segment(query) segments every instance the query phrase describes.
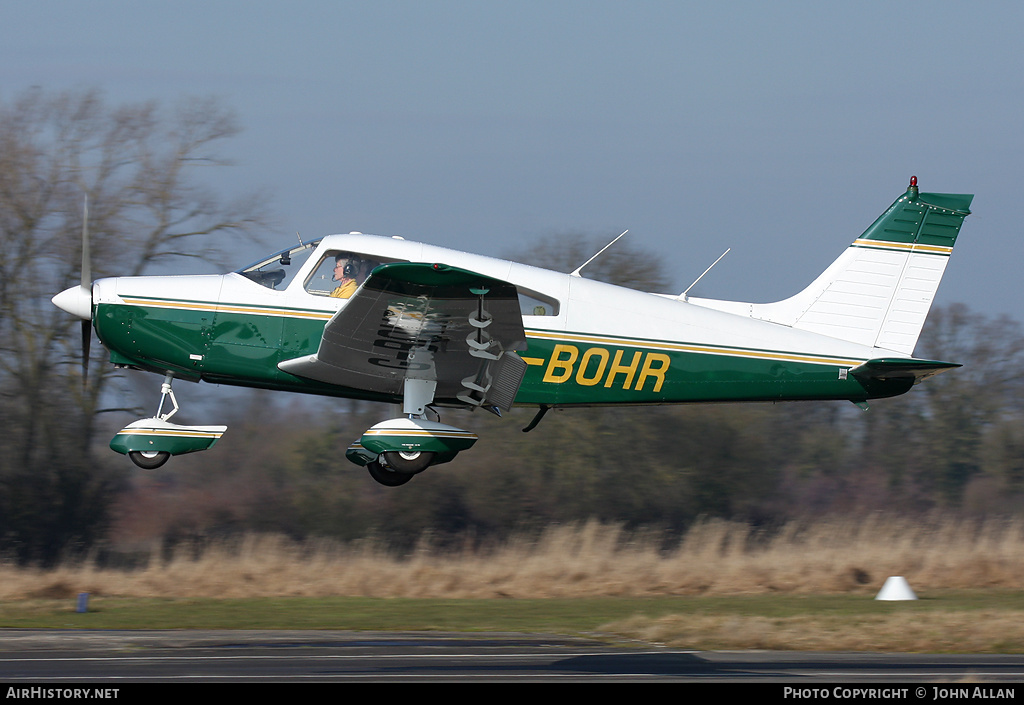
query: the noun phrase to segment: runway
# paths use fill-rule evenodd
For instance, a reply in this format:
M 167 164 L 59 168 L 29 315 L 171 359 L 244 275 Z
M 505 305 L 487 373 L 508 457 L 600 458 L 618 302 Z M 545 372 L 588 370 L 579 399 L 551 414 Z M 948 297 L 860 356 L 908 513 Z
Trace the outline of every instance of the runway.
M 805 687 L 817 683 L 899 683 L 910 684 L 970 682 L 971 686 L 1024 683 L 1024 655 L 948 655 L 782 652 L 697 652 L 640 644 L 610 644 L 598 638 L 546 635 L 482 633 L 401 633 L 317 631 L 134 631 L 30 630 L 0 629 L 0 681 L 6 689 L 43 685 L 60 688 L 76 683 L 108 688 L 133 683 L 206 682 L 210 683 L 379 682 L 702 682 L 790 683 Z M 930 687 L 925 699 L 933 699 Z

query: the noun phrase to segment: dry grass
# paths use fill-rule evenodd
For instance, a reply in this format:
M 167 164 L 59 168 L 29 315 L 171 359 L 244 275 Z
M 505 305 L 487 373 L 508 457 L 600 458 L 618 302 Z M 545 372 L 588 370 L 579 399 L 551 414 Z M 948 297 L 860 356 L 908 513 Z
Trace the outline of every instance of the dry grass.
M 876 516 L 857 520 L 820 521 L 807 525 L 794 523 L 769 536 L 737 523 L 709 521 L 696 525 L 673 550 L 662 550 L 660 537 L 628 534 L 619 527 L 594 523 L 550 528 L 537 538 L 518 537 L 495 547 L 445 551 L 431 549 L 426 541 L 413 553 L 400 556 L 374 542 L 349 543 L 309 542 L 299 545 L 277 536 L 251 536 L 239 541 L 206 547 L 198 557 L 185 549 L 169 560 L 161 560 L 155 551 L 145 567 L 130 571 L 99 569 L 90 562 L 45 571 L 0 565 L 0 600 L 70 596 L 81 591 L 103 596 L 174 597 L 359 596 L 441 598 L 534 598 L 619 596 L 860 593 L 873 595 L 889 575 L 903 575 L 918 592 L 940 589 L 1017 588 L 1024 584 L 1024 522 L 1017 520 L 976 522 L 947 520 L 916 521 Z
M 849 616 L 817 613 L 780 618 L 744 615 L 670 615 L 659 618 L 635 617 L 602 626 L 602 631 L 673 647 L 700 650 L 758 649 L 765 650 L 995 653 L 1007 651 L 1019 653 L 1024 640 L 1024 623 L 1019 612 L 1004 610 L 979 610 L 968 612 L 893 612 L 885 614 Z

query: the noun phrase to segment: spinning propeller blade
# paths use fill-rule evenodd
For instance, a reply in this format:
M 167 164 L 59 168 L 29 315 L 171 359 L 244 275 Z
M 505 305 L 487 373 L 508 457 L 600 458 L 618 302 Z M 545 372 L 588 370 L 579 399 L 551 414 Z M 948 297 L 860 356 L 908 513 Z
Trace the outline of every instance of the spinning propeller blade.
M 82 319 L 81 330 L 83 355 L 82 360 L 83 386 L 86 380 L 88 369 L 88 360 L 91 338 L 90 328 L 92 315 L 92 288 L 88 230 L 88 201 L 87 196 L 83 207 L 82 252 L 81 281 L 80 286 L 71 287 L 53 297 L 52 302 L 60 308 Z
M 88 292 L 90 309 L 91 314 L 91 260 L 89 249 L 88 224 L 88 194 L 84 196 L 83 211 L 82 240 L 81 286 L 82 292 Z M 81 324 L 82 356 L 82 369 L 83 389 L 87 383 L 89 356 L 91 341 L 91 315 L 90 319 L 82 319 Z
M 82 241 L 81 284 L 82 289 L 90 291 L 91 298 L 91 271 L 88 230 L 88 220 L 89 216 L 88 207 L 88 195 L 84 196 L 83 208 Z

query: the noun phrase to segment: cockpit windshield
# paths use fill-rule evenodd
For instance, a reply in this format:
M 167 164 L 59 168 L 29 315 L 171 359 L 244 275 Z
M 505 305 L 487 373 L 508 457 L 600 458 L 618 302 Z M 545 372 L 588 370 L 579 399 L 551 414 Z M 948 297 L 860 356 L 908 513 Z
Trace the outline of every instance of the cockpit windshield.
M 286 289 L 294 276 L 317 246 L 321 240 L 317 239 L 309 242 L 302 243 L 276 253 L 236 271 L 243 276 L 271 289 L 280 290 Z

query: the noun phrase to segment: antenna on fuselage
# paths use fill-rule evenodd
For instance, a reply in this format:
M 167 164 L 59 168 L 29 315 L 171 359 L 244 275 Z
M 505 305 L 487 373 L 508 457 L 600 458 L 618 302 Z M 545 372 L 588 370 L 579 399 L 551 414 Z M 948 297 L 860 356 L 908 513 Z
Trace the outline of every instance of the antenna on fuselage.
M 705 275 L 722 259 L 731 251 L 731 248 L 727 248 L 725 252 L 717 259 L 685 290 L 678 296 L 676 298 L 683 301 L 687 300 L 687 294 L 700 280 Z
M 291 265 L 291 259 L 290 254 L 292 253 L 286 251 L 281 254 L 280 261 L 281 265 Z M 302 242 L 301 237 L 298 231 L 296 233 L 298 240 L 300 248 L 304 247 L 304 243 Z
M 570 276 L 581 277 L 580 273 L 582 269 L 599 256 L 627 233 L 629 232 L 627 229 L 609 243 L 574 271 L 570 273 Z

